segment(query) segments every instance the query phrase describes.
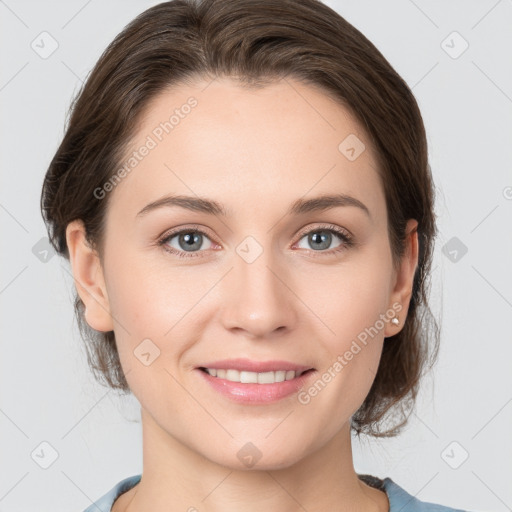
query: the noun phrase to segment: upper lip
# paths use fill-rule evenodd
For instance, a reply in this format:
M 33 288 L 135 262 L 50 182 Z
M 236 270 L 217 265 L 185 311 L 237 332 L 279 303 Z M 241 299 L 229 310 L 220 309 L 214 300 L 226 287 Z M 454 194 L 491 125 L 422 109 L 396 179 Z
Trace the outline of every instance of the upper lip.
M 310 366 L 301 365 L 286 361 L 281 360 L 263 361 L 258 361 L 242 358 L 237 358 L 208 362 L 198 368 L 225 369 L 235 369 L 239 371 L 246 371 L 260 373 L 264 372 L 284 370 L 287 371 L 305 371 L 313 368 Z

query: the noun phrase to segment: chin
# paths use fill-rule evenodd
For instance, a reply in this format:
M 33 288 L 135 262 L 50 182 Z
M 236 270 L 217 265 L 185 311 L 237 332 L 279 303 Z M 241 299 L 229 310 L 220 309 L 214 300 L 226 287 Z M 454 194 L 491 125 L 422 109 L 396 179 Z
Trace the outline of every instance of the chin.
M 286 444 L 286 452 L 279 451 L 278 447 L 267 441 L 263 447 L 257 445 L 250 442 L 222 451 L 221 453 L 208 455 L 204 453 L 202 454 L 215 463 L 223 466 L 232 470 L 243 471 L 265 471 L 286 469 L 294 465 L 306 456 L 303 446 L 298 448 L 294 451 L 292 446 Z M 236 451 L 232 457 L 233 450 Z

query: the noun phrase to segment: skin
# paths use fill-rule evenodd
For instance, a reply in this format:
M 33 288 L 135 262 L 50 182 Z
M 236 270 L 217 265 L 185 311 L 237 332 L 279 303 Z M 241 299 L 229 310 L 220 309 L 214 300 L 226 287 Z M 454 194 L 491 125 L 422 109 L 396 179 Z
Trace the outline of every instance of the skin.
M 389 511 L 387 495 L 359 481 L 353 465 L 349 420 L 363 402 L 375 378 L 385 337 L 398 333 L 406 319 L 418 257 L 417 222 L 411 218 L 407 225 L 407 248 L 398 268 L 394 270 L 388 236 L 385 195 L 377 171 L 377 158 L 366 133 L 348 110 L 314 87 L 288 78 L 256 90 L 243 89 L 229 78 L 217 79 L 166 90 L 150 102 L 131 149 L 140 147 L 155 127 L 192 95 L 199 103 L 137 166 L 109 195 L 103 259 L 86 244 L 81 220 L 69 223 L 66 235 L 76 287 L 86 307 L 86 320 L 96 331 L 115 331 L 122 366 L 133 394 L 140 400 L 143 435 L 143 477 L 139 484 L 115 501 L 113 511 L 159 511 L 196 509 L 202 512 L 261 511 Z M 270 404 L 250 405 L 236 403 L 214 391 L 194 369 L 211 360 L 240 357 L 263 361 L 278 359 L 315 367 L 313 382 L 349 349 L 354 338 L 398 302 L 402 308 L 398 327 L 387 320 L 383 329 L 306 405 L 298 403 L 296 394 Z M 226 218 L 176 207 L 164 207 L 137 218 L 137 213 L 148 204 L 170 193 L 212 198 L 235 214 Z M 159 236 L 173 228 L 187 228 L 197 224 L 207 235 L 193 257 L 180 258 L 155 244 Z M 352 195 L 366 205 L 371 215 L 352 205 L 299 215 L 285 214 L 295 200 L 334 192 Z M 308 241 L 307 231 L 324 229 L 326 222 L 349 231 L 357 245 L 332 253 L 345 243 L 333 233 L 329 246 L 319 249 Z M 134 350 L 147 337 L 160 349 L 160 355 L 147 367 L 134 355 Z M 351 133 L 365 143 L 366 149 L 352 162 L 337 147 Z M 253 236 L 264 252 L 250 264 L 235 251 L 247 236 Z M 245 467 L 236 454 L 249 441 L 263 454 L 252 468 Z M 167 245 L 188 254 L 176 235 Z

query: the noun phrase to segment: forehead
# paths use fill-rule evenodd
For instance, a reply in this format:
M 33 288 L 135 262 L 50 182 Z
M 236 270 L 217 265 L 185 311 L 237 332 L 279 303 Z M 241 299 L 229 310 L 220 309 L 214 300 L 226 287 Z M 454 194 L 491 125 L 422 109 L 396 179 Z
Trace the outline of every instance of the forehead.
M 244 87 L 229 78 L 218 78 L 212 81 L 203 81 L 171 88 L 159 94 L 148 103 L 121 166 L 127 170 L 126 177 L 118 184 L 111 200 L 137 212 L 147 203 L 169 193 L 215 197 L 232 209 L 260 206 L 263 200 L 274 204 L 284 201 L 288 203 L 302 196 L 336 192 L 353 194 L 365 202 L 373 203 L 373 208 L 386 208 L 377 171 L 377 159 L 367 134 L 348 109 L 316 87 L 288 78 L 257 88 Z

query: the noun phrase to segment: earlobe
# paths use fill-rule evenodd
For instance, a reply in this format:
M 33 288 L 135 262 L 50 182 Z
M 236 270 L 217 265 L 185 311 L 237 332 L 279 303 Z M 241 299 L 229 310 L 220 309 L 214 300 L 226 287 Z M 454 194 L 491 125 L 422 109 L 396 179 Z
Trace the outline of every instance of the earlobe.
M 390 300 L 390 308 L 394 310 L 399 303 L 401 307 L 400 312 L 395 316 L 399 319 L 398 323 L 394 322 L 389 322 L 386 326 L 385 333 L 385 337 L 396 335 L 403 327 L 406 318 L 413 289 L 414 278 L 418 263 L 419 247 L 417 227 L 419 223 L 414 219 L 409 219 L 406 228 L 406 247 L 397 271 L 394 285 Z
M 98 331 L 104 332 L 113 331 L 113 325 L 108 297 L 103 272 L 98 254 L 88 243 L 84 225 L 81 220 L 74 220 L 67 225 L 66 232 L 66 238 L 74 281 L 78 293 L 85 306 L 85 319 L 90 327 Z

